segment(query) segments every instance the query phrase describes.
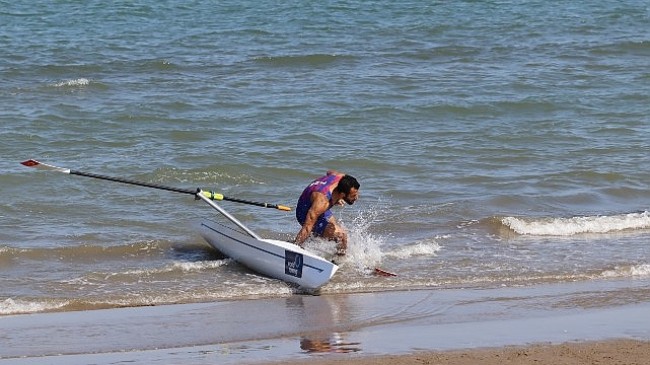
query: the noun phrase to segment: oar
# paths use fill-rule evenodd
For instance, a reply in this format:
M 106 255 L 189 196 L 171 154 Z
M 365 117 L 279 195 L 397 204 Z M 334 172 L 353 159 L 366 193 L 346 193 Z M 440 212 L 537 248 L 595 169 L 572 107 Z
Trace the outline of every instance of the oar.
M 271 208 L 286 211 L 291 211 L 291 208 L 283 205 L 270 204 L 251 201 L 235 198 L 227 197 L 221 194 L 209 191 L 204 191 L 200 189 L 185 189 L 172 187 L 158 184 L 148 183 L 127 179 L 73 170 L 43 163 L 32 159 L 21 162 L 21 164 L 28 167 L 32 167 L 43 170 L 59 172 L 74 175 L 82 176 L 140 186 L 175 192 L 198 196 L 200 194 L 212 200 L 227 201 L 257 206 L 260 207 Z

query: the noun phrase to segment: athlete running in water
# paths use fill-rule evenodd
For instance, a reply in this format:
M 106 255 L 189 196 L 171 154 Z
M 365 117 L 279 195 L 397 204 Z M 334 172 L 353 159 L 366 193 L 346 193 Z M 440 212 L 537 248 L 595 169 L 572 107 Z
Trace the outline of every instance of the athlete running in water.
M 337 242 L 337 255 L 345 255 L 347 248 L 347 233 L 336 221 L 330 209 L 335 205 L 352 204 L 358 199 L 359 182 L 353 177 L 330 169 L 326 175 L 315 180 L 305 188 L 298 201 L 296 212 L 296 218 L 302 226 L 296 237 L 294 242 L 302 247 L 305 241 L 312 235 L 322 237 Z

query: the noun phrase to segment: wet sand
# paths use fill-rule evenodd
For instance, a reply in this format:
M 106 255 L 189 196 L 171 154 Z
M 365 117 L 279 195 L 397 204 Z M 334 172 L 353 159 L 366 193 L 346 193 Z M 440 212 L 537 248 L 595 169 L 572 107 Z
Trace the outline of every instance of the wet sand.
M 279 298 L 69 312 L 0 316 L 0 364 L 46 364 L 55 365 L 135 363 L 182 364 L 267 364 L 274 363 L 335 364 L 339 363 L 374 364 L 649 364 L 650 316 L 649 289 L 645 281 L 604 281 L 583 283 L 561 283 L 512 288 L 450 289 L 431 289 L 414 291 L 307 296 L 297 295 Z
M 537 344 L 528 346 L 462 350 L 439 352 L 420 352 L 409 355 L 356 358 L 352 357 L 290 361 L 294 365 L 306 364 L 313 365 L 337 365 L 341 364 L 360 365 L 400 365 L 423 364 L 454 365 L 502 365 L 506 364 L 529 365 L 551 364 L 556 365 L 646 365 L 650 363 L 650 342 L 631 340 L 613 340 L 607 341 L 576 343 L 568 343 L 555 345 L 545 344 Z

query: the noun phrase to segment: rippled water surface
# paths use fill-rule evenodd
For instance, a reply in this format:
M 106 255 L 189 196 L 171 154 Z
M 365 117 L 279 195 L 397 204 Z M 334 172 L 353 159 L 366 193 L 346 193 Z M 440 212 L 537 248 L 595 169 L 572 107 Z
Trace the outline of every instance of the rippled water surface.
M 18 163 L 29 158 L 78 170 L 180 187 L 214 189 L 230 196 L 293 206 L 305 185 L 330 167 L 350 173 L 362 182 L 360 202 L 335 212 L 351 234 L 349 260 L 323 290 L 323 294 L 424 288 L 517 286 L 570 281 L 627 280 L 636 285 L 650 276 L 649 243 L 650 116 L 650 9 L 644 1 L 546 2 L 317 2 L 85 2 L 53 2 L 5 3 L 0 9 L 0 185 L 3 201 L 0 210 L 0 314 L 206 301 L 292 295 L 295 289 L 275 280 L 259 276 L 213 251 L 197 233 L 196 223 L 217 213 L 190 196 L 30 169 Z M 264 237 L 290 240 L 299 229 L 292 214 L 224 202 L 222 206 Z M 396 278 L 374 277 L 368 269 L 377 266 L 399 273 Z M 320 253 L 334 250 L 331 245 L 312 241 L 307 247 Z

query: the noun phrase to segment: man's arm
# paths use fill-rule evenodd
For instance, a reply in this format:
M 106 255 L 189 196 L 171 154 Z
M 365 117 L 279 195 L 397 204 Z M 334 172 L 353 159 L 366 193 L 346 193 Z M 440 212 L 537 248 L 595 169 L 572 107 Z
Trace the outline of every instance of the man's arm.
M 294 241 L 298 245 L 302 247 L 304 242 L 308 239 L 319 216 L 329 209 L 329 202 L 324 194 L 317 192 L 313 192 L 311 196 L 312 204 L 308 212 L 304 223 L 301 229 L 298 233 Z

